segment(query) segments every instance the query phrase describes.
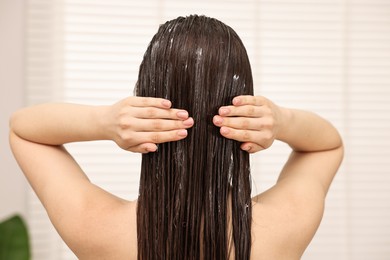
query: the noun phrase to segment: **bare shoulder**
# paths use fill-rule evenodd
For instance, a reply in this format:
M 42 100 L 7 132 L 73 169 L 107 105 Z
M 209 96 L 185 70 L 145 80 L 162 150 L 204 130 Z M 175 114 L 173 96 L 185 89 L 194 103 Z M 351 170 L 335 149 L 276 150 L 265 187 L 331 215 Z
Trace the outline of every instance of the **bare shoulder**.
M 276 184 L 271 188 L 253 199 L 253 226 L 252 230 L 253 238 L 253 253 L 258 255 L 255 259 L 300 259 L 316 232 L 320 224 L 323 215 L 325 198 L 334 177 L 341 163 L 343 155 L 343 145 L 334 149 L 315 152 L 292 152 L 280 175 Z M 272 254 L 279 254 L 276 256 Z
M 75 252 L 79 259 L 136 259 L 137 255 L 136 219 L 136 203 L 131 201 L 120 200 L 113 196 L 111 200 L 112 205 L 102 205 L 97 207 L 99 212 L 96 211 L 96 207 L 86 212 L 83 218 L 84 220 L 84 224 L 79 231 L 85 238 L 81 241 L 76 238 L 74 242 L 78 242 L 81 248 Z M 105 203 L 104 198 L 102 203 Z
M 263 193 L 255 197 L 253 201 L 252 221 L 252 259 L 300 259 L 316 232 L 323 216 L 323 203 L 319 199 L 307 197 L 306 194 L 298 189 L 292 189 L 287 185 L 280 183 Z

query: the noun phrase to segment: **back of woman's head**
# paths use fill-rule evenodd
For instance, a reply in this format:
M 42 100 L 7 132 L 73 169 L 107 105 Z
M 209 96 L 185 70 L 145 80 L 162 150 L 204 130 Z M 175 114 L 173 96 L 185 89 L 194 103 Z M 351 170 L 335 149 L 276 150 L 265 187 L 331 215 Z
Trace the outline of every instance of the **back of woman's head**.
M 187 110 L 194 121 L 194 126 L 188 130 L 188 135 L 184 140 L 160 144 L 157 152 L 143 155 L 137 215 L 138 259 L 226 259 L 233 254 L 236 259 L 249 259 L 251 243 L 251 198 L 249 156 L 247 152 L 241 150 L 239 142 L 221 137 L 217 127 L 212 124 L 212 117 L 218 113 L 218 107 L 231 104 L 232 97 L 253 94 L 253 83 L 250 65 L 245 48 L 235 31 L 218 20 L 202 16 L 190 16 L 185 18 L 181 17 L 161 25 L 148 47 L 141 65 L 136 90 L 137 95 L 142 96 L 167 98 L 172 102 L 173 107 Z

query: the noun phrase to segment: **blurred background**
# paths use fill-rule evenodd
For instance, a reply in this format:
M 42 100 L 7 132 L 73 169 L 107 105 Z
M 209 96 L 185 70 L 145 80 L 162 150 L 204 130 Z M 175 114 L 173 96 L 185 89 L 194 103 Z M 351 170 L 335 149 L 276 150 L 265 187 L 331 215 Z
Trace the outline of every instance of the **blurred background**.
M 390 259 L 390 0 L 199 0 L 193 1 L 171 0 L 0 0 L 0 147 L 1 151 L 0 180 L 0 220 L 16 213 L 22 215 L 27 223 L 31 239 L 33 259 L 76 259 L 56 233 L 39 201 L 29 187 L 11 154 L 8 144 L 8 119 L 12 112 L 20 107 L 48 101 L 72 102 L 98 105 L 109 104 L 132 94 L 141 60 L 149 42 L 161 23 L 174 18 L 191 14 L 202 14 L 216 18 L 231 26 L 241 37 L 247 49 L 253 69 L 256 94 L 266 96 L 282 106 L 312 110 L 331 121 L 342 133 L 346 147 L 344 162 L 329 192 L 324 218 L 316 235 L 302 259 L 383 260 Z M 72 144 L 67 146 L 93 182 L 107 190 L 127 199 L 137 199 L 140 156 L 122 151 L 110 142 Z M 253 195 L 261 192 L 273 185 L 290 149 L 283 144 L 276 142 L 274 146 L 252 157 Z

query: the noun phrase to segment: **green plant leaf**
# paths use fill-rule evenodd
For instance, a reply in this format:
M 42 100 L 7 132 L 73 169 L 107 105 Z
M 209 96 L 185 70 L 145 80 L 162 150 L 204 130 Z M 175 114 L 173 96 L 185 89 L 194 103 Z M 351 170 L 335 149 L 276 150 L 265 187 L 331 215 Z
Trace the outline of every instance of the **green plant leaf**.
M 27 228 L 23 220 L 20 216 L 16 215 L 0 223 L 0 260 L 26 260 L 30 259 L 30 249 Z

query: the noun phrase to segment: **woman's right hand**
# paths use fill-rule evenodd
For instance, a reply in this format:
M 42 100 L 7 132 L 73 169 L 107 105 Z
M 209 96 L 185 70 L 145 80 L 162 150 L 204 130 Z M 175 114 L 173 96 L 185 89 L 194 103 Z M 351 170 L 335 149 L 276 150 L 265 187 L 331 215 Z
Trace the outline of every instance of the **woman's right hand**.
M 213 121 L 216 126 L 220 127 L 220 132 L 224 137 L 242 142 L 241 149 L 242 149 L 250 153 L 254 153 L 267 148 L 271 146 L 277 135 L 281 126 L 282 116 L 282 109 L 266 98 L 261 96 L 238 96 L 233 99 L 231 106 L 224 106 L 219 109 L 219 114 L 214 116 Z
M 167 142 L 181 140 L 187 136 L 187 129 L 193 126 L 194 121 L 185 110 L 171 108 L 171 102 L 165 99 L 146 97 L 128 97 L 118 102 L 111 106 L 104 107 L 105 111 L 102 116 L 103 124 L 103 129 L 109 136 L 106 138 L 112 140 L 120 147 L 125 150 L 142 153 L 153 152 L 157 150 L 157 144 Z

